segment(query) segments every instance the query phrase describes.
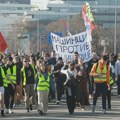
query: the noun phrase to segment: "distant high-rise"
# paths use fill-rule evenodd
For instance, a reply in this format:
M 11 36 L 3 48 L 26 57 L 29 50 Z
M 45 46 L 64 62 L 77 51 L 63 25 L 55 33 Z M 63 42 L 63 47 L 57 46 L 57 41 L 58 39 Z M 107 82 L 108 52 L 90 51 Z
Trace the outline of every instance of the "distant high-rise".
M 0 0 L 0 3 L 13 3 L 26 4 L 30 4 L 30 0 Z
M 36 10 L 46 10 L 47 8 L 48 2 L 51 0 L 31 0 L 31 5 L 36 6 Z

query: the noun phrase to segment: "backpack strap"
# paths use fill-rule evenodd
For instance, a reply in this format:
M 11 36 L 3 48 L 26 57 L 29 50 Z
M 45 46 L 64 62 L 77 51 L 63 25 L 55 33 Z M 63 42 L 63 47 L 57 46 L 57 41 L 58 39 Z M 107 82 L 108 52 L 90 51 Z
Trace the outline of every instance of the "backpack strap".
M 96 70 L 97 72 L 98 65 L 99 63 L 97 61 L 96 66 Z

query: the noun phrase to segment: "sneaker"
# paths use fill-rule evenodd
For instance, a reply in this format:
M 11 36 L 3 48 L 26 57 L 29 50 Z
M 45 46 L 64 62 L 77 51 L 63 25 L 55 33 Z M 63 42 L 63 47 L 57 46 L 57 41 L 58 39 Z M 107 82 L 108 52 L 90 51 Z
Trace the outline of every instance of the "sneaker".
M 106 110 L 104 108 L 102 112 L 105 114 L 106 114 Z
M 85 111 L 85 109 L 83 105 L 81 108 L 82 111 Z
M 92 97 L 92 95 L 89 95 L 89 99 L 93 98 Z
M 93 105 L 92 109 L 92 113 L 95 113 L 95 105 Z
M 40 113 L 38 114 L 43 115 L 43 112 L 41 111 L 38 112 Z
M 11 108 L 10 110 L 9 108 L 9 113 L 12 114 L 14 113 Z
M 9 109 L 6 109 L 6 112 L 4 113 L 9 114 Z

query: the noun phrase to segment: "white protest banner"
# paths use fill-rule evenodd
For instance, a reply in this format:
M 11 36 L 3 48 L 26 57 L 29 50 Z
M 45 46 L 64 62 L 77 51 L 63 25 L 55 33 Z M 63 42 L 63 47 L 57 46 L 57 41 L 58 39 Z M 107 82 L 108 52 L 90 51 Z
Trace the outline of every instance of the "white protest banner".
M 74 52 L 78 52 L 80 59 L 81 57 L 84 61 L 85 62 L 89 61 L 90 60 L 92 55 L 91 44 L 89 38 L 89 36 L 87 32 L 83 32 L 81 33 L 65 37 L 60 37 L 57 35 L 53 33 L 51 33 L 51 38 L 53 46 L 53 48 L 55 51 L 58 57 L 62 57 L 64 61 L 65 62 L 75 59 L 73 58 L 74 56 Z

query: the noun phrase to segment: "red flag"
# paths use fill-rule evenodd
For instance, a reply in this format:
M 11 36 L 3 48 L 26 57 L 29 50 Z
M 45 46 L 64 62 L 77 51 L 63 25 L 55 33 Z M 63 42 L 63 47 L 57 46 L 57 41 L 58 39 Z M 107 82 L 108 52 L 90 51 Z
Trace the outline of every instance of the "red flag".
M 7 47 L 7 44 L 1 32 L 0 33 L 0 52 L 3 52 L 4 53 Z
M 86 14 L 86 5 L 83 5 L 82 10 L 82 17 L 84 20 L 84 18 Z
M 95 28 L 95 27 L 92 23 L 91 21 L 90 24 L 91 30 L 92 32 Z

